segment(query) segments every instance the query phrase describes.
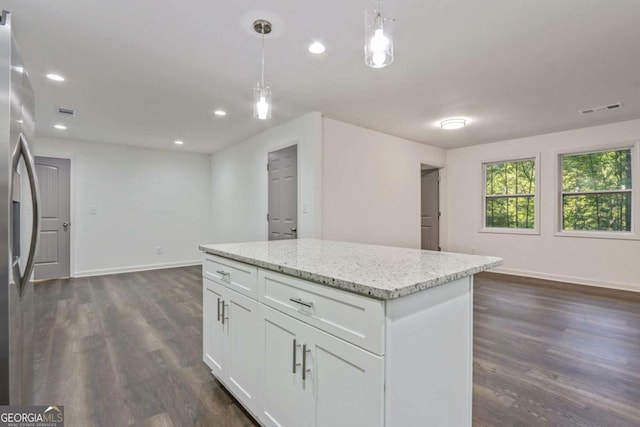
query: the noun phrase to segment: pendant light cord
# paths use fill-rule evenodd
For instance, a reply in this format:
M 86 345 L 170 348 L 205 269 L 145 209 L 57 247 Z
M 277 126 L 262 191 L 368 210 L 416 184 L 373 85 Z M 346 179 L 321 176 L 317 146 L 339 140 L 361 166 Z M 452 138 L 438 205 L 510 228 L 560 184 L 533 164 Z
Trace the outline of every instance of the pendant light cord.
M 265 63 L 264 56 L 265 58 L 264 39 L 264 24 L 262 27 L 262 32 L 261 30 L 262 36 L 261 35 L 262 41 L 262 56 L 261 75 L 261 79 L 262 85 L 264 88 L 264 73 Z

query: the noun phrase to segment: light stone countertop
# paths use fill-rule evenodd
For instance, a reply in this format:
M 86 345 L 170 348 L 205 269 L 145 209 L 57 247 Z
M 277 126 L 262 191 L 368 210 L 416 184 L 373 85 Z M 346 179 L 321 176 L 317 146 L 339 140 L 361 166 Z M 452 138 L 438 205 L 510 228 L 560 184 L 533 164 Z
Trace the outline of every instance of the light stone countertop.
M 209 245 L 201 245 L 200 250 L 216 255 L 321 284 L 338 288 L 379 299 L 394 299 L 453 281 L 497 266 L 502 263 L 502 258 L 433 251 L 313 239 L 298 239 Z

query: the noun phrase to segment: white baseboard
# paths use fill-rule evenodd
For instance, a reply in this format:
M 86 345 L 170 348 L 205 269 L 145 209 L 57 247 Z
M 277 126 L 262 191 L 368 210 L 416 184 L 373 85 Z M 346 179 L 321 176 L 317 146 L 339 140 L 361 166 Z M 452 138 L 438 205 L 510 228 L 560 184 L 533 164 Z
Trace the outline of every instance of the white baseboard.
M 492 272 L 512 275 L 535 278 L 554 281 L 597 287 L 606 288 L 636 292 L 640 292 L 640 284 L 636 284 L 616 282 L 610 282 L 563 275 L 550 274 L 509 268 L 498 267 L 490 270 Z
M 82 277 L 97 276 L 104 275 L 125 273 L 142 271 L 162 269 L 180 267 L 199 265 L 202 265 L 202 260 L 194 260 L 190 261 L 174 262 L 169 263 L 153 264 L 132 266 L 102 269 L 79 271 L 72 276 L 77 278 Z

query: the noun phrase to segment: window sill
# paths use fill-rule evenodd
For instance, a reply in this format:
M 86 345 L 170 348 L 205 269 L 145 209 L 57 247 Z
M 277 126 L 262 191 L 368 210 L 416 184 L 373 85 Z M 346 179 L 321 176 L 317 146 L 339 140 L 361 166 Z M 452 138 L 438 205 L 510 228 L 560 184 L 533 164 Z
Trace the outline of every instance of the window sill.
M 502 234 L 528 235 L 540 235 L 540 231 L 537 229 L 523 229 L 501 228 L 482 228 L 478 231 L 481 233 Z
M 583 231 L 560 231 L 554 233 L 554 236 L 559 237 L 566 237 L 589 238 L 602 239 L 625 240 L 640 240 L 640 236 L 638 234 L 630 232 L 605 232 Z

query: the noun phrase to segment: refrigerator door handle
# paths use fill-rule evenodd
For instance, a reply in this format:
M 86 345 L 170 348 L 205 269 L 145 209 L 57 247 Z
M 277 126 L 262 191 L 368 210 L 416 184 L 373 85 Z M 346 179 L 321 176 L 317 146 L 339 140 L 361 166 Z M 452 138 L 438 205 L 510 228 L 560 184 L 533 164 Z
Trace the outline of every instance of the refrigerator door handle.
M 19 163 L 20 157 L 24 157 L 26 170 L 30 186 L 33 216 L 31 240 L 25 268 L 24 274 L 20 274 L 20 269 L 19 262 L 14 264 L 14 278 L 21 297 L 31 278 L 35 262 L 35 258 L 38 245 L 41 226 L 40 209 L 40 196 L 35 164 L 35 160 L 30 151 L 26 138 L 21 133 L 13 156 L 12 165 L 12 177 L 13 177 Z

